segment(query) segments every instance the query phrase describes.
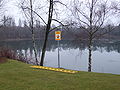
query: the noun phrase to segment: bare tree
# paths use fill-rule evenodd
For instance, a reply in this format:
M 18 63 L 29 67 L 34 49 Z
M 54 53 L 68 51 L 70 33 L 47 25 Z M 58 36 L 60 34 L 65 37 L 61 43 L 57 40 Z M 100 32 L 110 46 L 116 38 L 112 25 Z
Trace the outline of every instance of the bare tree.
M 32 13 L 38 17 L 39 17 L 40 21 L 41 19 L 44 25 L 45 23 L 45 28 L 46 26 L 45 30 L 45 34 L 44 41 L 42 49 L 42 52 L 40 64 L 42 67 L 44 63 L 45 52 L 46 54 L 46 49 L 48 38 L 50 32 L 56 29 L 61 27 L 62 26 L 67 26 L 65 25 L 60 21 L 54 18 L 53 19 L 53 14 L 57 14 L 52 11 L 55 11 L 54 5 L 57 3 L 64 5 L 63 3 L 58 0 L 56 1 L 52 0 L 48 0 L 49 4 L 48 7 L 49 5 L 48 9 L 48 13 L 45 15 L 48 15 L 47 19 L 47 23 L 45 19 L 45 18 L 42 17 L 40 13 L 39 15 L 39 13 L 41 9 L 39 6 L 39 11 L 37 12 L 36 10 L 30 9 L 32 8 L 25 6 L 21 8 L 24 10 L 28 10 L 32 11 Z M 59 23 L 60 25 L 57 26 L 53 28 L 51 27 L 52 21 Z
M 75 17 L 75 21 L 76 21 L 78 27 L 82 27 L 83 25 L 83 28 L 81 29 L 85 30 L 86 33 L 88 37 L 88 49 L 89 53 L 88 62 L 88 71 L 91 72 L 92 70 L 91 61 L 92 63 L 92 49 L 93 41 L 96 37 L 100 37 L 108 32 L 109 31 L 106 31 L 103 27 L 107 20 L 111 14 L 111 7 L 110 2 L 104 0 L 100 1 L 102 0 L 89 0 L 81 1 L 81 2 L 78 0 L 74 0 L 73 3 L 73 8 L 74 6 L 72 13 Z M 100 32 L 101 30 L 102 32 L 102 33 Z
M 38 63 L 37 56 L 37 52 L 36 48 L 35 39 L 34 29 L 33 24 L 34 26 L 33 15 L 33 5 L 32 0 L 30 0 L 30 10 L 31 8 L 30 13 L 31 21 L 30 22 L 30 26 L 32 33 L 32 38 L 34 50 L 36 60 L 36 64 L 39 65 Z
M 49 5 L 49 9 L 48 20 L 46 28 L 45 37 L 44 44 L 42 49 L 42 53 L 40 65 L 43 66 L 44 59 L 45 55 L 47 42 L 49 33 L 50 31 L 52 19 L 53 13 L 53 0 L 50 0 Z
M 66 7 L 67 6 L 60 1 L 58 0 L 49 0 L 49 9 L 48 14 L 47 23 L 44 24 L 46 24 L 45 35 L 44 44 L 43 45 L 41 59 L 40 66 L 43 66 L 44 62 L 44 60 L 46 49 L 48 38 L 50 32 L 55 30 L 63 26 L 67 26 L 71 25 L 71 23 L 69 24 L 64 24 L 60 21 L 56 19 L 53 18 L 53 15 L 56 14 L 57 16 L 57 11 L 56 13 L 54 5 L 58 4 L 62 4 L 61 5 Z M 60 24 L 60 25 L 57 26 L 52 28 L 51 23 L 52 25 L 53 20 L 54 21 Z
M 33 48 L 35 56 L 36 64 L 39 65 L 38 63 L 37 54 L 36 46 L 35 41 L 34 27 L 34 21 L 33 8 L 33 1 L 31 0 L 27 1 L 29 0 L 24 0 L 19 4 L 22 9 L 24 12 L 24 13 L 30 24 L 29 27 L 30 25 L 30 29 L 32 36 L 32 38 Z M 28 3 L 29 3 L 29 4 L 28 5 Z

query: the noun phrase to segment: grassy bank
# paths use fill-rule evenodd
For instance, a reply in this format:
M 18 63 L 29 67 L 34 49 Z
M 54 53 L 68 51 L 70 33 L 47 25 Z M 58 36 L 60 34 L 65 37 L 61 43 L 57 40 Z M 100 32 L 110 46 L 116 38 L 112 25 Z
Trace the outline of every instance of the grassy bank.
M 59 72 L 43 70 L 30 68 L 28 64 L 25 64 L 21 62 L 11 60 L 5 63 L 0 64 L 0 90 L 120 90 L 120 75 L 105 74 L 97 73 L 80 72 L 75 74 L 70 74 Z

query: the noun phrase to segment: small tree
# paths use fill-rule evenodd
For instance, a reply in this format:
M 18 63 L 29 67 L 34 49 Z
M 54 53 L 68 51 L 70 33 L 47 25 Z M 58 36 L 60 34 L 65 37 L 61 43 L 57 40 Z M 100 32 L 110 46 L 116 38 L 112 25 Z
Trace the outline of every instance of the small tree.
M 111 7 L 110 2 L 108 4 L 108 0 L 107 1 L 101 0 L 103 1 L 99 0 L 91 0 L 81 1 L 81 2 L 78 0 L 74 0 L 73 5 L 73 9 L 72 13 L 75 17 L 75 21 L 77 22 L 78 27 L 84 27 L 81 29 L 85 30 L 88 37 L 88 49 L 89 53 L 88 62 L 88 71 L 91 72 L 92 68 L 91 70 L 92 54 L 92 49 L 93 41 L 96 37 L 100 37 L 108 32 L 109 31 L 106 31 L 103 27 L 105 23 L 111 14 L 111 9 L 112 11 Z M 100 32 L 101 31 L 103 32 Z
M 33 49 L 34 51 L 36 63 L 38 65 L 37 53 L 35 41 L 34 27 L 34 21 L 33 8 L 33 1 L 31 0 L 27 1 L 29 0 L 22 0 L 24 1 L 20 2 L 20 8 L 23 10 L 24 14 L 28 20 L 30 24 L 29 27 L 30 25 L 30 29 L 32 36 Z M 26 21 L 24 21 L 24 26 L 26 26 Z
M 40 65 L 41 66 L 43 66 L 44 62 L 45 55 L 46 51 L 46 49 L 48 38 L 50 32 L 61 27 L 62 26 L 67 26 L 71 25 L 69 24 L 64 25 L 61 21 L 58 20 L 53 18 L 55 7 L 54 9 L 54 5 L 58 3 L 64 6 L 67 6 L 58 0 L 57 1 L 53 0 L 49 0 L 49 9 L 48 14 L 47 23 L 45 23 L 46 25 L 45 33 L 45 37 L 43 45 L 41 58 Z M 53 20 L 54 21 L 60 24 L 60 25 L 57 26 L 52 28 L 51 23 L 52 25 Z M 57 14 L 56 11 L 55 14 Z
M 43 66 L 44 59 L 45 55 L 47 42 L 49 33 L 50 31 L 51 25 L 53 14 L 53 0 L 50 0 L 49 5 L 49 9 L 48 20 L 46 28 L 45 36 L 44 45 L 43 43 L 42 53 L 40 65 Z

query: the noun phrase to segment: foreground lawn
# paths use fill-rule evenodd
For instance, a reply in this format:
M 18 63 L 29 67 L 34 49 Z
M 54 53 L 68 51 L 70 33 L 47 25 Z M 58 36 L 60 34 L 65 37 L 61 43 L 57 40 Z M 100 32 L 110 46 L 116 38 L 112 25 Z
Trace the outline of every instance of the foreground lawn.
M 0 64 L 0 90 L 120 90 L 120 75 L 105 74 L 97 73 L 80 72 L 75 74 L 70 74 L 59 72 L 43 70 L 30 68 L 28 64 L 25 64 L 21 62 L 11 60 L 6 63 Z

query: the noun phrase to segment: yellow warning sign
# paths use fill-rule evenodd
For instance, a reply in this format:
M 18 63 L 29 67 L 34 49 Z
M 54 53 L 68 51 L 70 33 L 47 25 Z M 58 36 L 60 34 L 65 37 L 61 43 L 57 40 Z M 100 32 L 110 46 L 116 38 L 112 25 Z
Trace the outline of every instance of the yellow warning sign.
M 55 31 L 55 40 L 61 40 L 61 31 Z

